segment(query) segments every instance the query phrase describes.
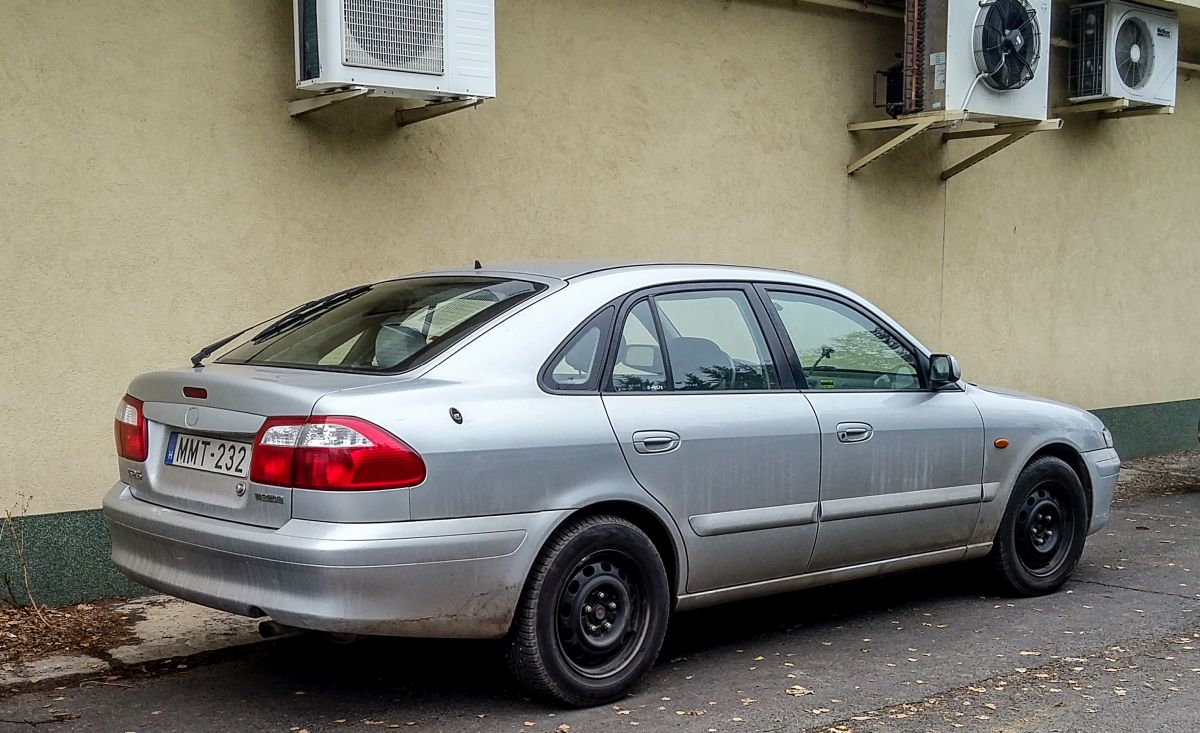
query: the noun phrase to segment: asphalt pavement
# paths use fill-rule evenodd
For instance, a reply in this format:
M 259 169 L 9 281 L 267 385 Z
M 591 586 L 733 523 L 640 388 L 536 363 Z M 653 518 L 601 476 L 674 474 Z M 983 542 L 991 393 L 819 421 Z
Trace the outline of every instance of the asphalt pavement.
M 342 647 L 310 634 L 192 658 L 0 698 L 0 731 L 226 731 L 542 731 L 570 733 L 589 731 L 805 731 L 873 733 L 899 731 L 1194 731 L 1200 727 L 1200 588 L 1199 494 L 1153 498 L 1120 507 L 1108 528 L 1091 537 L 1077 573 L 1062 592 L 1043 598 L 1015 599 L 992 594 L 976 566 L 957 566 L 798 593 L 677 615 L 659 663 L 631 696 L 616 705 L 569 711 L 530 700 L 507 679 L 496 643 L 369 639 Z

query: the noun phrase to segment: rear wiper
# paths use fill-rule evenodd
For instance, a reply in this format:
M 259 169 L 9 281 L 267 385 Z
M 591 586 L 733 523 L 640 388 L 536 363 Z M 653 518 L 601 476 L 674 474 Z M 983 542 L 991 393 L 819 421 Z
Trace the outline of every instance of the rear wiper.
M 199 368 L 203 366 L 203 361 L 219 349 L 245 333 L 262 324 L 259 323 L 228 336 L 203 348 L 191 357 L 191 363 L 193 368 Z
M 270 321 L 275 321 L 251 340 L 256 343 L 283 332 L 307 318 L 333 305 L 344 302 L 371 289 L 371 284 L 351 288 L 307 302 L 283 314 L 252 325 L 203 348 L 191 357 L 192 367 L 197 368 L 203 366 L 203 361 L 219 349 L 246 333 Z
M 347 289 L 302 305 L 288 314 L 276 321 L 252 338 L 252 342 L 257 343 L 282 333 L 300 324 L 309 318 L 337 305 L 352 299 L 372 289 L 372 285 L 364 285 Z

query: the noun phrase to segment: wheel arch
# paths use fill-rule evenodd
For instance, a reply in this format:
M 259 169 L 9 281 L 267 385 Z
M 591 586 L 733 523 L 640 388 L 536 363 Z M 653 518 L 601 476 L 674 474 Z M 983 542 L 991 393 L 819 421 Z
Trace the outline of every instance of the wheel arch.
M 615 499 L 601 501 L 575 510 L 560 521 L 560 527 L 583 516 L 610 515 L 622 518 L 634 524 L 650 538 L 663 560 L 668 577 L 668 585 L 673 607 L 678 597 L 682 581 L 686 579 L 686 557 L 681 543 L 663 518 L 651 509 L 634 501 Z
M 1088 521 L 1090 526 L 1094 510 L 1093 489 L 1090 474 L 1082 456 L 1075 447 L 1065 443 L 1055 442 L 1041 447 L 1022 465 L 1022 471 L 1036 460 L 1042 457 L 1052 457 L 1060 459 L 1070 467 L 1078 477 L 1084 489 L 1088 512 Z

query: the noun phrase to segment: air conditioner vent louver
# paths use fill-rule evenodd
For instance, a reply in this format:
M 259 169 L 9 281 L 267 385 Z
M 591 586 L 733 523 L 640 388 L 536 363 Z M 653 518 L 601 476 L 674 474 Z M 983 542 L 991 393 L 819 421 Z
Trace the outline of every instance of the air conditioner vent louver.
M 977 22 L 975 53 L 977 67 L 985 83 L 993 89 L 1012 90 L 1021 88 L 1034 78 L 1040 59 L 1040 29 L 1036 12 L 1026 0 L 991 0 L 982 4 Z
M 343 0 L 344 35 L 344 61 L 345 65 L 384 70 L 439 74 L 444 73 L 444 25 L 442 0 Z
M 1117 71 L 1126 85 L 1132 89 L 1139 89 L 1143 87 L 1153 71 L 1154 55 L 1153 57 L 1154 41 L 1143 19 L 1136 17 L 1128 17 L 1122 24 L 1117 33 L 1114 51 Z
M 305 80 L 317 78 L 320 74 L 320 62 L 317 5 L 316 0 L 301 0 L 297 11 L 300 17 L 298 19 L 300 39 L 298 50 L 298 65 L 299 77 Z
M 1070 22 L 1072 51 L 1068 82 L 1071 97 L 1086 97 L 1102 95 L 1104 87 L 1105 49 L 1105 8 L 1101 3 L 1073 8 Z

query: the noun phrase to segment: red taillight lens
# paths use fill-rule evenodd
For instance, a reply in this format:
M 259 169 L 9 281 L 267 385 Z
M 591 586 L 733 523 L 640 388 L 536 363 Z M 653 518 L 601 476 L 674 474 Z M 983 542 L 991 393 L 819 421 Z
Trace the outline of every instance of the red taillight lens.
M 148 454 L 148 429 L 143 410 L 143 401 L 126 394 L 118 404 L 114 424 L 114 430 L 117 452 L 120 457 L 139 462 L 144 462 Z
M 306 419 L 302 417 L 268 418 L 258 432 L 252 452 L 250 475 L 251 482 L 285 486 L 293 485 L 294 469 L 294 455 L 297 443 L 304 426 Z
M 357 418 L 337 416 L 316 416 L 308 418 L 290 417 L 267 419 L 257 435 L 249 475 L 253 482 L 322 490 L 367 490 L 410 487 L 424 482 L 426 471 L 423 460 L 410 446 L 376 425 Z

